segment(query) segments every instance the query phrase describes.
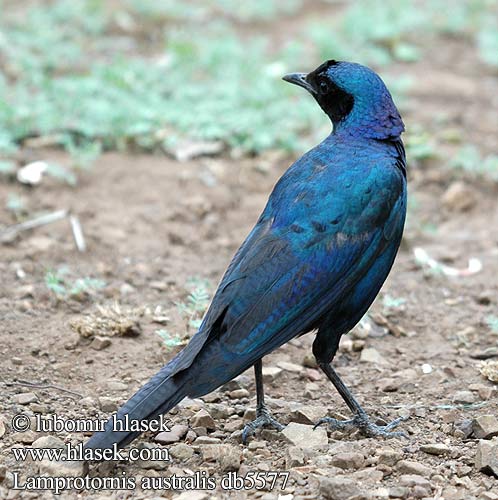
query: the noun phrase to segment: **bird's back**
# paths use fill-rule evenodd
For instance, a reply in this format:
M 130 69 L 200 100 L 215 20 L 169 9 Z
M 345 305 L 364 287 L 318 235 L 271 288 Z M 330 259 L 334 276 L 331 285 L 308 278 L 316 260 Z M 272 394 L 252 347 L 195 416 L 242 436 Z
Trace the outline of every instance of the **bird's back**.
M 339 336 L 357 323 L 377 294 L 390 269 L 400 241 L 406 210 L 406 186 L 404 174 L 404 156 L 401 143 L 369 140 L 346 142 L 332 135 L 293 164 L 277 183 L 257 224 L 236 254 L 220 284 L 199 332 L 194 338 L 182 364 L 189 367 L 200 350 L 212 343 L 212 350 L 225 358 L 227 365 L 235 366 L 234 358 L 242 354 L 247 358 L 247 365 L 296 336 L 319 327 L 324 318 L 335 312 L 352 310 L 346 317 L 338 315 L 336 332 Z

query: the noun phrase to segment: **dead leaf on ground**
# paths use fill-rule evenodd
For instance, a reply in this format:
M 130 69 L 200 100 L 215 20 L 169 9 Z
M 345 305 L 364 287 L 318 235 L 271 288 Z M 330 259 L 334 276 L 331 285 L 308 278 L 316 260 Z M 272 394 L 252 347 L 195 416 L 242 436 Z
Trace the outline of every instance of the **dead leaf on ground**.
M 480 373 L 489 380 L 493 382 L 498 383 L 498 361 L 493 360 L 491 361 L 486 361 L 482 362 L 479 368 Z
M 93 313 L 76 319 L 71 322 L 71 326 L 82 338 L 91 338 L 95 336 L 120 336 L 131 337 L 138 336 L 141 332 L 141 327 L 139 319 L 144 313 L 142 308 L 123 307 L 118 304 L 111 306 L 97 306 L 97 310 Z

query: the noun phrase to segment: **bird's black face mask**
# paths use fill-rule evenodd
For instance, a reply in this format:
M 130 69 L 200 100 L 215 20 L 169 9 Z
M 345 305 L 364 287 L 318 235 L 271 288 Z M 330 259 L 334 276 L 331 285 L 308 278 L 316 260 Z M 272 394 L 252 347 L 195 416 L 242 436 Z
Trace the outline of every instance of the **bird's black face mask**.
M 330 77 L 327 73 L 327 69 L 338 62 L 331 60 L 321 65 L 311 73 L 293 73 L 283 76 L 284 80 L 302 87 L 312 94 L 315 99 L 334 124 L 338 123 L 346 117 L 352 109 L 354 104 L 354 100 L 353 96 L 339 87 Z

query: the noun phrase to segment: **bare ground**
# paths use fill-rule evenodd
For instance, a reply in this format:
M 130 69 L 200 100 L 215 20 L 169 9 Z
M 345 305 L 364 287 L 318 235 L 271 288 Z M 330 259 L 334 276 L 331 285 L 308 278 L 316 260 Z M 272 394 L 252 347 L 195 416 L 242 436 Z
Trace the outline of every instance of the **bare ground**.
M 95 417 L 125 400 L 179 350 L 165 348 L 151 314 L 159 305 L 170 319 L 166 327 L 171 334 L 185 335 L 185 322 L 174 302 L 186 300 L 186 281 L 196 275 L 216 284 L 234 252 L 256 220 L 272 187 L 293 159 L 271 153 L 255 159 L 201 159 L 181 164 L 161 156 L 107 153 L 74 189 L 49 180 L 31 191 L 6 182 L 0 183 L 1 200 L 13 189 L 28 200 L 29 213 L 68 208 L 81 218 L 89 250 L 81 255 L 75 250 L 67 220 L 24 234 L 13 243 L 1 246 L 0 318 L 1 380 L 0 415 L 7 428 L 0 442 L 0 498 L 52 498 L 52 493 L 13 491 L 11 471 L 20 470 L 23 478 L 48 471 L 35 462 L 15 463 L 10 447 L 28 445 L 43 434 L 39 433 L 15 434 L 8 425 L 14 414 L 57 414 L 65 418 Z M 182 405 L 171 417 L 174 423 L 188 424 L 202 406 L 215 417 L 216 428 L 207 434 L 231 446 L 220 453 L 242 457 L 240 465 L 228 465 L 244 475 L 249 471 L 291 471 L 286 490 L 208 493 L 215 496 L 276 498 L 280 494 L 303 498 L 401 497 L 405 498 L 498 499 L 497 479 L 476 469 L 475 462 L 479 441 L 465 432 L 465 421 L 497 413 L 497 387 L 479 373 L 480 360 L 473 357 L 498 341 L 485 321 L 497 308 L 498 241 L 495 229 L 498 225 L 497 185 L 462 177 L 468 191 L 450 202 L 443 196 L 458 174 L 443 166 L 457 146 L 445 143 L 440 146 L 440 158 L 420 166 L 409 160 L 410 196 L 416 201 L 397 262 L 371 313 L 387 317 L 390 333 L 378 328 L 367 337 L 360 331 L 344 342 L 334 365 L 371 415 L 386 421 L 401 415 L 410 417 L 401 427 L 411 438 L 383 440 L 336 432 L 328 434 L 328 443 L 299 454 L 285 438 L 273 431 L 263 431 L 248 448 L 240 443 L 240 429 L 256 403 L 252 372 L 226 391 Z M 431 51 L 424 63 L 397 66 L 396 71 L 419 77 L 410 98 L 410 108 L 404 115 L 406 124 L 419 123 L 435 134 L 435 116 L 446 116 L 441 126 L 461 130 L 464 142 L 476 143 L 485 153 L 496 151 L 497 78 L 475 61 L 471 46 L 447 39 L 444 50 Z M 310 424 L 298 409 L 305 405 L 312 414 L 348 417 L 347 408 L 322 374 L 307 365 L 313 334 L 290 343 L 264 359 L 265 366 L 284 367 L 266 386 L 270 407 L 282 422 L 299 421 Z M 96 304 L 110 306 L 118 301 L 122 308 L 142 308 L 141 333 L 138 337 L 112 337 L 110 346 L 98 351 L 69 326 L 95 310 Z M 121 463 L 92 468 L 91 475 L 109 476 L 124 472 L 131 477 L 174 474 L 185 476 L 204 470 L 218 479 L 223 475 L 220 457 L 207 461 L 206 445 L 191 442 L 188 451 L 156 471 L 150 465 Z M 66 264 L 76 277 L 90 276 L 106 280 L 106 288 L 87 300 L 57 301 L 43 283 L 46 272 Z M 471 276 L 452 277 L 424 272 L 415 262 L 412 249 L 422 246 L 431 256 L 459 268 L 466 268 L 468 257 L 480 258 L 484 270 Z M 168 498 L 179 492 L 149 492 L 138 490 L 127 492 L 80 492 L 81 498 Z M 64 161 L 64 155 L 56 151 L 25 150 L 25 156 Z M 373 348 L 379 362 L 360 361 L 364 349 Z M 19 404 L 19 393 L 36 393 L 36 403 Z M 19 385 L 20 380 L 54 385 L 58 387 L 36 388 Z M 83 434 L 54 434 L 73 443 L 83 440 Z M 383 299 L 386 295 L 406 301 L 390 308 Z M 1 203 L 0 218 L 5 223 L 15 222 Z M 436 456 L 423 446 L 436 443 L 441 445 Z M 459 201 L 466 196 L 471 199 L 464 211 L 459 210 Z M 346 479 L 336 497 L 333 492 L 338 479 Z M 297 372 L 281 362 L 290 362 L 302 368 Z M 153 443 L 153 435 L 145 435 L 139 441 Z M 75 498 L 75 491 L 61 494 L 61 498 Z

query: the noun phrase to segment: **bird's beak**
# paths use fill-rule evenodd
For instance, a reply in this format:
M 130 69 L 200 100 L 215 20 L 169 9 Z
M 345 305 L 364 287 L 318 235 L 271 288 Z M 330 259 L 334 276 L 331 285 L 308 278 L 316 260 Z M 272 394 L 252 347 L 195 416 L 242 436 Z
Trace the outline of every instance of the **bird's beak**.
M 304 88 L 312 94 L 316 94 L 315 90 L 306 79 L 307 73 L 293 73 L 285 75 L 281 78 L 288 82 L 295 84 Z

